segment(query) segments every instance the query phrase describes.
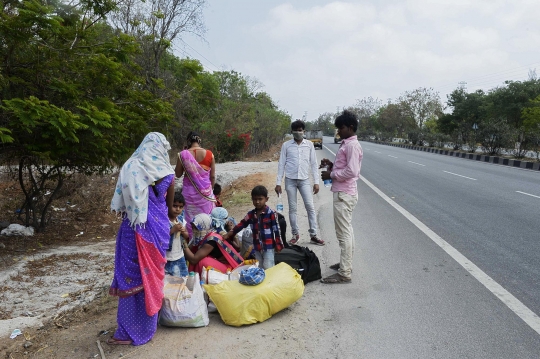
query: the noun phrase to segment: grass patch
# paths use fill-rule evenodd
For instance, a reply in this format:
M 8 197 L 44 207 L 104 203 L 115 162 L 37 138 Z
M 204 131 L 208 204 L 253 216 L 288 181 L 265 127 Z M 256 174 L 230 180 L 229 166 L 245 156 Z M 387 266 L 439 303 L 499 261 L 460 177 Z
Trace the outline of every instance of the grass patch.
M 252 203 L 251 192 L 251 191 L 247 192 L 234 192 L 229 196 L 228 197 L 230 198 L 225 198 L 224 206 L 226 204 L 227 207 L 238 206 L 250 204 Z

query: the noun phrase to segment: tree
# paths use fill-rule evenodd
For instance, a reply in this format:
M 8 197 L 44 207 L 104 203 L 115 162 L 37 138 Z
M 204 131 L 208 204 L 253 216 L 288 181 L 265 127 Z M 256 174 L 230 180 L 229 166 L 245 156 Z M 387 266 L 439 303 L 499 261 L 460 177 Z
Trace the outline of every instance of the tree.
M 540 79 L 531 79 L 523 82 L 517 81 L 506 81 L 504 86 L 498 87 L 490 91 L 489 96 L 491 104 L 489 111 L 490 117 L 505 117 L 510 127 L 515 130 L 513 133 L 513 142 L 517 143 L 514 152 L 515 156 L 519 158 L 523 157 L 533 144 L 526 129 L 523 124 L 523 110 L 531 105 L 531 101 L 540 95 Z
M 315 129 L 322 130 L 325 136 L 334 136 L 335 129 L 334 122 L 335 118 L 335 114 L 328 112 L 319 115 L 317 119 L 313 122 L 308 122 L 306 125 L 306 129 Z
M 534 150 L 536 153 L 537 160 L 540 160 L 540 96 L 539 96 L 529 102 L 529 107 L 527 107 L 522 110 L 523 126 L 525 132 L 530 140 L 531 144 L 531 150 Z
M 382 100 L 370 96 L 362 99 L 357 100 L 356 104 L 348 109 L 356 113 L 359 121 L 370 118 L 378 112 L 382 105 Z
M 401 104 L 388 103 L 388 104 L 380 108 L 375 117 L 376 119 L 375 123 L 382 139 L 391 141 L 395 137 L 403 137 L 404 133 L 408 133 L 412 129 L 416 127 L 409 117 L 406 116 Z
M 156 86 L 155 81 L 161 77 L 160 69 L 161 59 L 165 54 L 180 37 L 183 33 L 190 33 L 200 36 L 204 34 L 205 30 L 202 17 L 202 11 L 205 4 L 204 0 L 125 0 L 118 3 L 118 9 L 111 17 L 111 23 L 124 33 L 134 36 L 141 46 L 142 52 L 138 59 L 146 75 L 147 85 Z
M 406 115 L 414 119 L 419 129 L 422 130 L 425 121 L 431 118 L 435 118 L 442 113 L 442 106 L 438 92 L 435 91 L 431 88 L 422 88 L 422 87 L 411 91 L 407 91 L 402 94 L 398 100 L 400 103 Z
M 23 205 L 26 225 L 32 224 L 37 230 L 43 230 L 47 223 L 47 211 L 67 176 L 74 173 L 103 173 L 122 161 L 148 131 L 161 129 L 170 118 L 171 113 L 169 104 L 160 100 L 144 89 L 144 78 L 139 77 L 133 60 L 138 48 L 133 38 L 115 31 L 102 20 L 110 9 L 109 3 L 89 1 L 78 6 L 69 6 L 59 2 L 48 6 L 34 0 L 6 3 L 0 18 L 0 38 L 1 78 L 5 79 L 1 82 L 0 128 L 9 129 L 9 137 L 0 148 L 0 158 L 3 163 L 18 163 L 20 184 L 26 198 Z M 53 192 L 47 198 L 46 192 Z
M 452 109 L 452 113 L 442 115 L 438 121 L 438 127 L 441 132 L 450 136 L 454 144 L 455 149 L 461 148 L 464 144 L 468 144 L 469 149 L 474 152 L 477 146 L 476 141 L 476 130 L 473 128 L 475 123 L 477 128 L 483 126 L 482 123 L 487 117 L 487 110 L 489 107 L 489 98 L 481 89 L 471 93 L 467 93 L 463 88 L 458 88 L 451 93 L 448 97 L 447 103 L 448 107 Z

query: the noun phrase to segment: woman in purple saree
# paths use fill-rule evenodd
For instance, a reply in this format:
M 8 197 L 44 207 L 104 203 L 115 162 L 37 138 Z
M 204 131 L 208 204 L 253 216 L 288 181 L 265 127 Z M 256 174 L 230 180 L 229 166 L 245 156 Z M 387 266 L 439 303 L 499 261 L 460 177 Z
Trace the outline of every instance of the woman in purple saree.
M 153 338 L 157 328 L 158 311 L 162 307 L 164 268 L 166 262 L 165 255 L 169 242 L 169 227 L 168 212 L 172 206 L 174 195 L 174 171 L 169 161 L 168 152 L 170 145 L 161 133 L 154 132 L 148 134 L 128 161 L 122 166 L 110 208 L 123 216 L 122 223 L 118 232 L 116 244 L 114 276 L 109 293 L 119 297 L 117 317 L 118 326 L 116 332 L 106 343 L 111 344 L 141 345 Z
M 178 158 L 175 170 L 176 177 L 180 178 L 184 173 L 182 193 L 185 199 L 185 204 L 184 211 L 186 223 L 191 223 L 195 216 L 201 213 L 210 214 L 212 210 L 215 206 L 216 200 L 213 194 L 213 187 L 215 183 L 215 160 L 211 151 L 201 147 L 201 139 L 196 132 L 190 132 L 187 137 L 189 148 L 180 152 Z M 192 230 L 191 226 L 187 226 L 190 237 L 192 236 Z

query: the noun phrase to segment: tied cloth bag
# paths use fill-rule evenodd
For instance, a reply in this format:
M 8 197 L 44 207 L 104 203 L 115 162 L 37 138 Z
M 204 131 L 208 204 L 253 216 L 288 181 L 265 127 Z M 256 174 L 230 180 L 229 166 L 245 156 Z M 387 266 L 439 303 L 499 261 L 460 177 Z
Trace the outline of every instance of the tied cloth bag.
M 256 267 L 251 268 L 245 269 L 240 272 L 239 283 L 246 285 L 249 285 L 254 286 L 259 284 L 263 282 L 265 278 L 265 273 L 264 269 Z

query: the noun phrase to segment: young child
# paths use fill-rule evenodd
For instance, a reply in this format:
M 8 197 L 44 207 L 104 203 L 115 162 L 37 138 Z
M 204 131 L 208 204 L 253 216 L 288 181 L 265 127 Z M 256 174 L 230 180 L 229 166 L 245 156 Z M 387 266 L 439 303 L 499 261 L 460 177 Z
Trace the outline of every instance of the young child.
M 185 200 L 182 194 L 178 192 L 179 193 L 175 193 L 172 213 L 173 211 L 174 216 L 173 218 L 169 217 L 170 231 L 170 238 L 169 247 L 166 253 L 167 262 L 165 266 L 165 273 L 171 275 L 181 277 L 188 276 L 188 270 L 182 247 L 182 237 L 185 239 L 189 239 L 189 235 L 183 222 L 183 209 L 185 205 Z
M 251 226 L 256 259 L 259 261 L 261 267 L 265 269 L 271 268 L 275 265 L 274 258 L 274 251 L 279 252 L 283 249 L 283 244 L 280 235 L 280 230 L 277 218 L 276 213 L 266 205 L 268 199 L 268 190 L 263 186 L 257 186 L 252 189 L 251 194 L 253 204 L 255 208 L 247 213 L 246 217 L 239 222 L 233 229 L 226 234 L 224 238 L 227 239 L 231 236 L 235 236 L 238 232 L 244 228 Z
M 223 207 L 223 205 L 221 201 L 220 200 L 220 196 L 222 189 L 222 187 L 217 183 L 215 183 L 213 189 L 213 193 L 215 197 L 216 201 L 216 207 Z

